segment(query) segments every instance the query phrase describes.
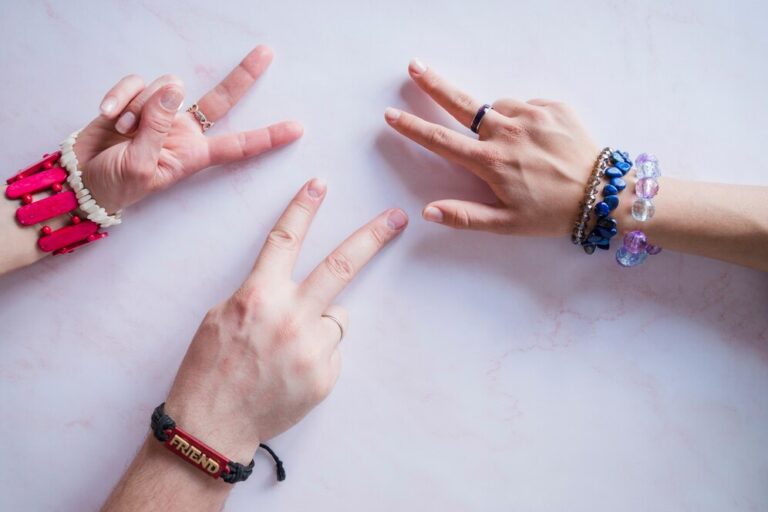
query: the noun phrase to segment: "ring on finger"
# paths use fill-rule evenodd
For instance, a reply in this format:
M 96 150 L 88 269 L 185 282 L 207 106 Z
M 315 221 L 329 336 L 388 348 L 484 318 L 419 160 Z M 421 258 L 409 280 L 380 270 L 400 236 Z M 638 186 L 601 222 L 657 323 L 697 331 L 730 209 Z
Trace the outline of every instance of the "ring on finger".
M 322 314 L 321 317 L 330 319 L 332 321 L 338 325 L 340 332 L 340 337 L 339 341 L 340 343 L 343 339 L 345 334 L 344 328 L 340 320 L 334 316 L 329 314 Z
M 206 115 L 200 109 L 197 102 L 185 110 L 193 115 L 200 125 L 203 133 L 204 133 L 216 123 L 209 121 Z
M 475 134 L 479 134 L 479 129 L 482 122 L 487 112 L 493 108 L 490 104 L 485 104 L 479 108 L 472 122 L 470 127 L 471 131 L 475 133 Z

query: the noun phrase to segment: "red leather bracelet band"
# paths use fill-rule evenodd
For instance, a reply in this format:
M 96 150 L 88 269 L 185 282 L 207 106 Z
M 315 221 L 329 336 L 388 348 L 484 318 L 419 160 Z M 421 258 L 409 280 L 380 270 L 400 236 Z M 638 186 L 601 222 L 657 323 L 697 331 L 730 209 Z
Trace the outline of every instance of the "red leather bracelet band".
M 28 166 L 6 181 L 7 185 L 5 196 L 10 200 L 21 200 L 22 206 L 16 210 L 16 220 L 23 226 L 32 226 L 65 214 L 71 217 L 70 224 L 54 231 L 50 226 L 42 226 L 38 247 L 45 252 L 53 252 L 54 255 L 72 252 L 77 248 L 108 236 L 108 232 L 100 232 L 98 224 L 88 220 L 81 219 L 75 212 L 79 206 L 75 192 L 63 189 L 67 178 L 67 172 L 58 165 L 61 153 L 44 154 L 42 160 Z M 52 193 L 46 197 L 35 201 L 32 195 L 47 191 Z

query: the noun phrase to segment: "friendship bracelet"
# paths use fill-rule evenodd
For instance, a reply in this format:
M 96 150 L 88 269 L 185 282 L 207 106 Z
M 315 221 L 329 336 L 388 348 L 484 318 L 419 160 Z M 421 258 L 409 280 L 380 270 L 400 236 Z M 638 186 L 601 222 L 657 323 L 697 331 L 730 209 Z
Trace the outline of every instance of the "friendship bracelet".
M 635 192 L 636 198 L 633 203 L 631 212 L 634 219 L 640 222 L 647 222 L 655 215 L 655 206 L 652 201 L 660 189 L 657 179 L 661 174 L 657 159 L 654 155 L 642 153 L 635 161 L 635 175 L 638 179 L 635 184 Z M 648 243 L 647 237 L 642 230 L 634 230 L 625 235 L 622 247 L 618 249 L 615 256 L 617 263 L 623 267 L 633 267 L 641 264 L 647 259 L 648 255 L 656 255 L 662 251 L 661 247 Z
M 6 197 L 11 200 L 21 200 L 22 206 L 16 210 L 16 220 L 23 226 L 33 226 L 63 215 L 70 216 L 69 225 L 56 230 L 45 224 L 41 229 L 41 235 L 38 241 L 38 247 L 45 252 L 51 252 L 55 255 L 73 252 L 77 248 L 108 236 L 108 232 L 99 232 L 99 225 L 89 220 L 84 220 L 74 213 L 78 206 L 76 195 L 72 190 L 64 190 L 63 186 L 67 178 L 67 173 L 61 166 L 61 152 L 43 155 L 42 160 L 32 164 L 7 180 Z M 35 202 L 32 195 L 50 190 L 50 195 Z
M 586 227 L 589 220 L 591 210 L 597 198 L 597 189 L 608 166 L 610 156 L 612 152 L 611 148 L 607 147 L 601 151 L 596 160 L 592 171 L 584 190 L 585 196 L 580 206 L 580 212 L 573 229 L 571 239 L 573 244 L 578 245 L 583 245 L 586 240 Z
M 252 459 L 247 466 L 230 460 L 176 425 L 175 421 L 164 411 L 165 403 L 161 403 L 153 412 L 151 418 L 151 428 L 156 439 L 164 444 L 166 448 L 181 458 L 215 479 L 221 478 L 225 482 L 232 484 L 246 480 L 251 474 L 256 463 Z M 271 448 L 264 444 L 258 446 L 268 452 L 276 464 L 277 480 L 282 482 L 287 477 L 282 462 Z
M 631 168 L 632 163 L 628 153 L 621 151 L 610 151 L 610 163 L 613 165 L 604 171 L 604 175 L 609 181 L 602 189 L 603 199 L 592 208 L 596 218 L 595 226 L 581 245 L 587 254 L 594 254 L 596 247 L 607 251 L 610 247 L 610 240 L 619 232 L 616 220 L 609 214 L 619 206 L 619 193 L 627 187 L 624 177 Z M 601 159 L 603 154 L 601 151 Z
M 121 222 L 122 209 L 113 215 L 110 215 L 103 207 L 99 206 L 91 195 L 89 190 L 85 187 L 82 181 L 82 172 L 79 168 L 78 160 L 74 151 L 74 145 L 80 132 L 77 130 L 61 143 L 61 163 L 68 173 L 67 181 L 75 194 L 80 208 L 86 215 L 88 220 L 90 220 L 105 228 L 122 223 Z

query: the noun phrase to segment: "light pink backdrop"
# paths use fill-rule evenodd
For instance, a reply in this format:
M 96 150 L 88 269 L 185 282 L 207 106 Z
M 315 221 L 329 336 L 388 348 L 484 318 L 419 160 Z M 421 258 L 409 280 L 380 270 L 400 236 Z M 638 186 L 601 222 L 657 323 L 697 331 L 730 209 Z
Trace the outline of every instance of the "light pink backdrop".
M 7 2 L 2 9 L 0 144 L 5 176 L 40 155 L 95 114 L 102 95 L 119 77 L 134 71 L 148 80 L 168 71 L 185 78 L 190 104 L 257 43 L 272 44 L 277 56 L 265 78 L 217 130 L 244 129 L 291 117 L 305 122 L 306 136 L 299 144 L 246 164 L 212 170 L 130 210 L 109 239 L 72 256 L 54 258 L 0 280 L 0 510 L 93 510 L 103 501 L 147 431 L 148 413 L 162 398 L 203 312 L 228 295 L 245 275 L 266 232 L 295 190 L 312 175 L 327 179 L 330 193 L 304 249 L 299 270 L 303 274 L 350 231 L 383 208 L 400 205 L 414 217 L 409 231 L 380 257 L 341 299 L 353 316 L 343 347 L 344 371 L 333 395 L 297 427 L 270 443 L 286 461 L 288 481 L 276 486 L 269 460 L 259 455 L 253 479 L 236 487 L 227 510 L 653 511 L 768 511 L 768 276 L 708 260 L 665 252 L 638 270 L 620 270 L 606 254 L 585 258 L 565 240 L 531 240 L 452 232 L 420 221 L 419 212 L 426 201 L 444 197 L 486 197 L 485 189 L 461 170 L 392 135 L 382 120 L 387 105 L 410 109 L 437 121 L 447 119 L 405 80 L 408 58 L 418 56 L 481 99 L 547 97 L 563 99 L 578 109 L 601 143 L 657 152 L 668 176 L 768 185 L 766 154 L 768 11 L 764 2 L 665 1 L 309 1 L 92 1 Z

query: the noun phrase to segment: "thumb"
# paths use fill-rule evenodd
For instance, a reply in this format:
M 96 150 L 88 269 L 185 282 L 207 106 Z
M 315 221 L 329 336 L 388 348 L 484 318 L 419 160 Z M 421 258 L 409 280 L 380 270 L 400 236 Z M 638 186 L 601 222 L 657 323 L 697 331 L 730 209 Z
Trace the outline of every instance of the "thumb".
M 156 91 L 149 99 L 142 109 L 139 126 L 130 145 L 129 149 L 136 157 L 151 158 L 153 163 L 157 162 L 166 137 L 170 131 L 177 112 L 183 100 L 183 88 L 178 84 L 169 84 Z
M 422 212 L 423 218 L 428 221 L 446 225 L 454 228 L 487 231 L 498 233 L 507 233 L 511 231 L 512 214 L 507 210 L 498 206 L 462 200 L 443 200 L 428 204 Z

